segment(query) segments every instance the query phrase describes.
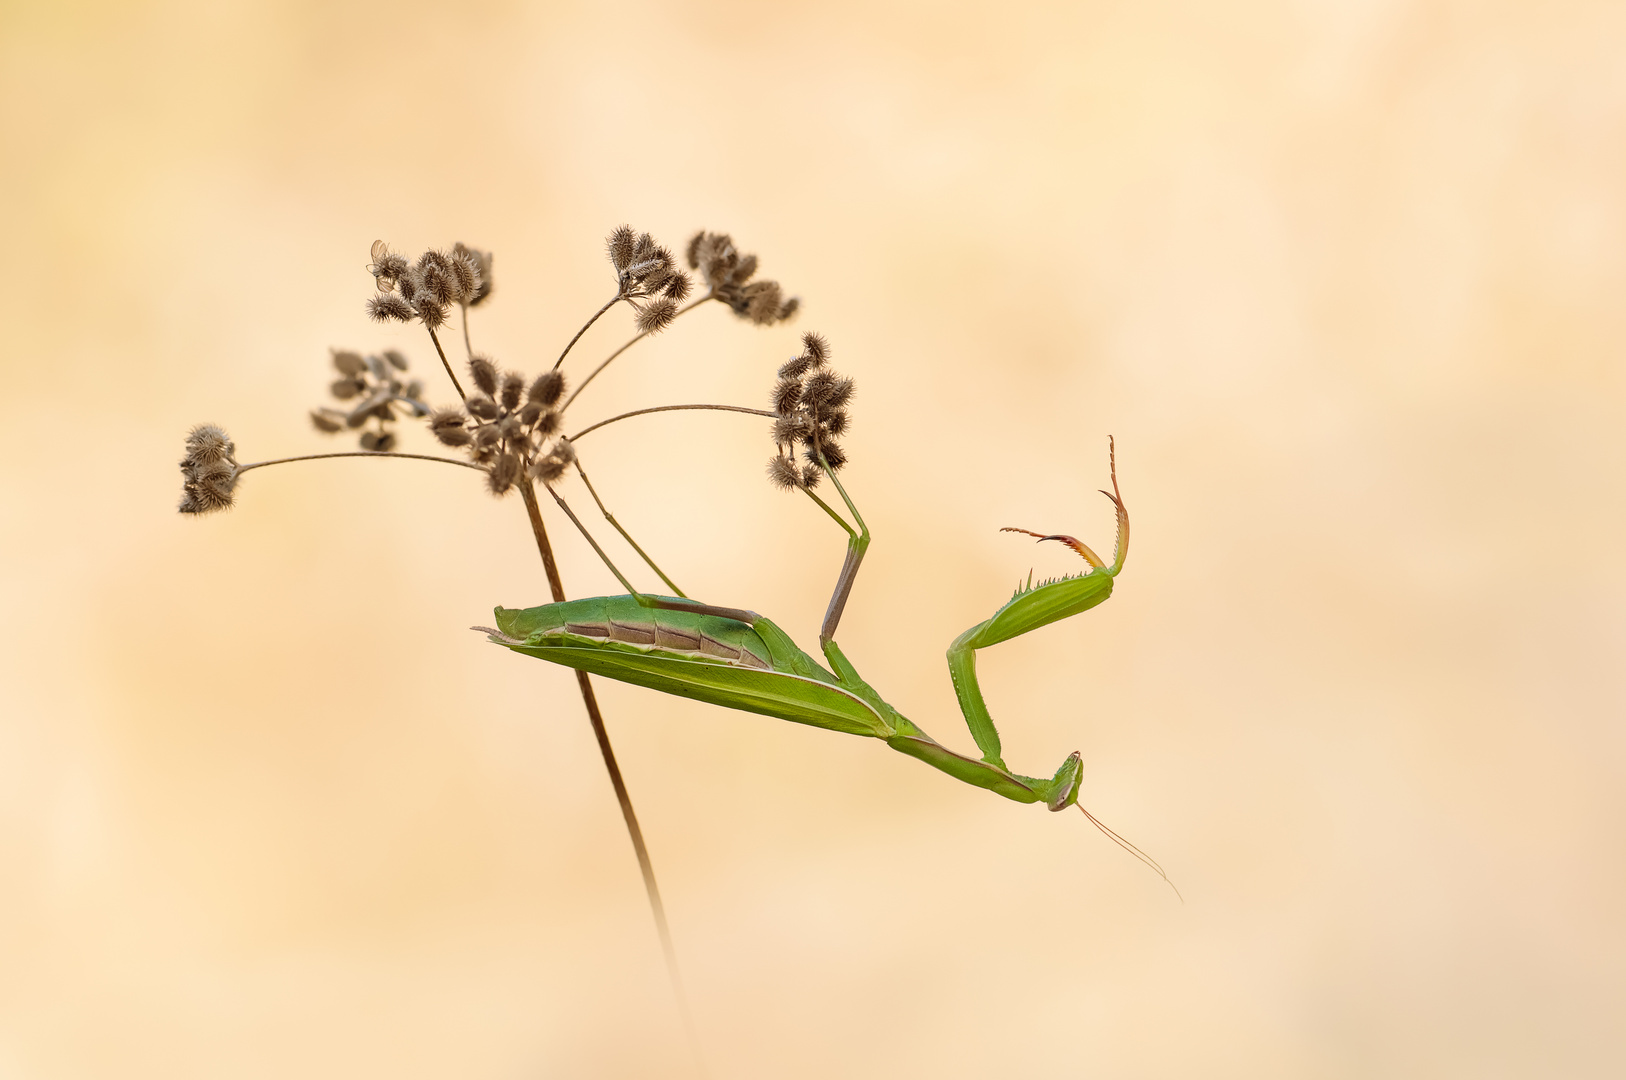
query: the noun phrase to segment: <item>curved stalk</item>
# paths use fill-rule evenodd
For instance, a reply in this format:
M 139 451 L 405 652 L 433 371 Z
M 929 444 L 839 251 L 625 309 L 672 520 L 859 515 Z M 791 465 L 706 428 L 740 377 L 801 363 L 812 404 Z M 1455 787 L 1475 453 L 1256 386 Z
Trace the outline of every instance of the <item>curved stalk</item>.
M 770 411 L 739 406 L 704 404 L 687 404 L 652 407 L 628 412 L 597 422 L 568 437 L 569 441 L 573 442 L 592 431 L 623 419 L 659 412 L 692 410 L 729 411 L 756 415 L 772 419 L 778 415 Z
M 348 451 L 296 456 L 255 462 L 237 466 L 236 475 L 258 468 L 299 461 L 352 457 L 409 459 L 436 462 L 459 466 L 485 472 L 485 468 L 467 461 L 442 457 L 409 453 L 370 451 Z

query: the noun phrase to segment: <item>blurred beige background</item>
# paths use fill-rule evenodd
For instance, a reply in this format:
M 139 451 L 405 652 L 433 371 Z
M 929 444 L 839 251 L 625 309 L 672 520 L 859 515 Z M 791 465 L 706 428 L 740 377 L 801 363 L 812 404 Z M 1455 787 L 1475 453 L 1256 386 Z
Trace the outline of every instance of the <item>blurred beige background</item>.
M 623 220 L 678 246 L 697 227 L 727 230 L 806 306 L 794 325 L 758 330 L 710 307 L 629 354 L 574 405 L 571 426 L 626 408 L 692 399 L 757 404 L 803 329 L 824 331 L 859 388 L 849 485 L 877 535 L 841 633 L 848 655 L 887 698 L 940 737 L 967 748 L 941 651 L 1027 574 L 1075 570 L 1071 553 L 996 532 L 1014 524 L 1110 543 L 1105 437 L 1114 434 L 1136 542 L 1115 598 L 1097 611 L 983 655 L 984 682 L 1014 768 L 1039 773 L 1081 748 L 1085 805 L 1166 864 L 1187 904 L 1073 814 L 1052 816 L 955 783 L 882 745 L 598 683 L 663 884 L 707 1057 L 716 1077 L 1576 1077 L 1621 1075 L 1626 986 L 1623 346 L 1626 320 L 1626 6 L 1524 3 L 624 4 L 12 3 L 0 7 L 0 289 L 8 299 L 0 506 L 0 1078 L 587 1077 L 686 1075 L 687 1055 L 632 856 L 568 672 L 501 652 L 463 628 L 546 595 L 518 500 L 492 501 L 471 474 L 401 462 L 328 462 L 253 473 L 229 516 L 181 519 L 176 461 L 189 424 L 224 423 L 246 460 L 333 448 L 303 417 L 325 394 L 327 347 L 402 348 L 430 375 L 422 332 L 367 323 L 367 246 L 381 236 L 409 253 L 461 239 L 497 252 L 497 293 L 473 333 L 502 363 L 537 371 L 613 288 L 601 237 Z M 604 430 L 581 447 L 603 494 L 691 594 L 765 611 L 810 647 L 841 555 L 841 535 L 801 500 L 768 489 L 761 420 L 679 413 Z M 578 596 L 616 589 L 555 516 L 567 586 Z M 624 310 L 583 339 L 575 374 L 627 336 Z

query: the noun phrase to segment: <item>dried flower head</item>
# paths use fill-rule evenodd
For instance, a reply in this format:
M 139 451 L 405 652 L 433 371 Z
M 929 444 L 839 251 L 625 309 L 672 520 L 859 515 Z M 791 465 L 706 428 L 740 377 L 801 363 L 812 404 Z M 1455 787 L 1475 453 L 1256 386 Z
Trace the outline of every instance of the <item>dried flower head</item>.
M 369 316 L 374 320 L 380 322 L 394 321 L 409 322 L 415 317 L 416 311 L 413 305 L 401 296 L 391 292 L 381 292 L 370 298 L 367 305 Z
M 193 428 L 186 438 L 186 452 L 179 464 L 183 477 L 183 496 L 178 508 L 182 514 L 205 514 L 229 508 L 232 504 L 238 475 L 238 464 L 235 459 L 235 446 L 223 429 L 215 425 L 203 424 Z
M 457 242 L 452 249 L 453 260 L 462 260 L 472 268 L 477 278 L 469 298 L 463 301 L 466 306 L 473 307 L 482 303 L 490 296 L 492 289 L 492 275 L 493 255 L 468 246 L 461 242 Z
M 691 238 L 686 253 L 689 266 L 699 271 L 714 295 L 729 305 L 736 315 L 759 325 L 769 325 L 789 319 L 799 308 L 798 298 L 784 298 L 781 286 L 773 280 L 751 281 L 759 267 L 756 255 L 740 253 L 729 235 L 701 231 Z
M 606 241 L 607 254 L 618 277 L 618 297 L 630 302 L 637 312 L 640 333 L 652 333 L 664 328 L 677 313 L 677 304 L 687 297 L 691 287 L 689 277 L 677 264 L 669 250 L 657 244 L 648 233 L 636 234 L 630 226 L 622 225 L 614 229 Z
M 830 351 L 827 341 L 816 333 L 803 334 L 803 351 L 779 368 L 771 400 L 776 416 L 771 435 L 778 451 L 768 464 L 770 480 L 779 487 L 815 487 L 826 465 L 834 473 L 847 463 L 846 453 L 834 439 L 849 428 L 848 408 L 855 389 L 854 381 L 827 368 Z M 798 445 L 806 464 L 799 469 L 793 458 Z
M 380 355 L 363 355 L 355 351 L 333 349 L 332 364 L 342 377 L 330 383 L 329 391 L 336 400 L 347 403 L 343 410 L 322 406 L 310 413 L 313 426 L 323 434 L 333 434 L 345 429 L 362 429 L 360 443 L 363 449 L 381 451 L 391 449 L 398 443 L 388 426 L 401 415 L 424 416 L 430 411 L 421 399 L 423 386 L 415 381 L 405 383 L 401 377 L 408 367 L 408 360 L 399 351 L 389 350 Z

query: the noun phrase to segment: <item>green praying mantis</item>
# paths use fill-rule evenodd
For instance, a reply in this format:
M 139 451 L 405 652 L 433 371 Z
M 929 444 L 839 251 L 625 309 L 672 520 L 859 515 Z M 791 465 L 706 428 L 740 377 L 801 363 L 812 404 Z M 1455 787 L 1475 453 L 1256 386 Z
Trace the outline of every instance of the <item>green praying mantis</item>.
M 1108 440 L 1112 492 L 1103 491 L 1116 509 L 1116 548 L 1110 565 L 1074 536 L 1004 529 L 1066 544 L 1090 564 L 1086 572 L 1023 586 L 989 618 L 957 636 L 946 652 L 958 702 L 981 757 L 974 758 L 945 747 L 890 705 L 858 674 L 835 640 L 836 630 L 871 538 L 860 512 L 822 456 L 819 464 L 852 515 L 852 525 L 808 488 L 801 489 L 849 534 L 846 555 L 821 628 L 819 643 L 828 668 L 800 649 L 778 625 L 755 612 L 640 592 L 620 572 L 556 491 L 548 490 L 628 592 L 519 609 L 495 608 L 497 628 L 475 627 L 493 641 L 521 654 L 670 694 L 849 734 L 874 738 L 957 779 L 1021 803 L 1041 803 L 1055 812 L 1077 804 L 1082 755 L 1074 750 L 1050 778 L 1016 774 L 1004 763 L 1000 737 L 984 700 L 976 675 L 976 652 L 1088 610 L 1108 599 L 1128 553 L 1129 521 L 1116 478 L 1115 449 Z M 1168 880 L 1161 866 L 1078 806 L 1094 825 Z

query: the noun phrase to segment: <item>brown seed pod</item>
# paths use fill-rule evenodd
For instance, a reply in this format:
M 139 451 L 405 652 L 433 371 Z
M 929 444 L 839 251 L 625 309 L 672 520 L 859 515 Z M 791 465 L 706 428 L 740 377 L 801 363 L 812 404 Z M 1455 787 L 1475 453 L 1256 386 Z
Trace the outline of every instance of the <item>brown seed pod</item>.
M 332 434 L 342 430 L 344 426 L 342 414 L 336 416 L 326 410 L 312 410 L 310 416 L 313 426 L 322 433 Z
M 638 309 L 636 324 L 641 334 L 657 333 L 669 326 L 679 310 L 675 301 L 663 296 Z
M 410 322 L 416 313 L 414 307 L 400 296 L 393 293 L 382 293 L 371 297 L 368 302 L 368 313 L 371 318 L 380 322 L 391 321 Z
M 768 463 L 768 478 L 774 486 L 784 489 L 791 489 L 801 485 L 801 475 L 794 462 L 782 453 L 771 458 Z
M 335 369 L 345 376 L 354 377 L 360 377 L 366 370 L 365 362 L 360 354 L 349 350 L 332 350 L 332 362 Z
M 814 364 L 813 357 L 803 354 L 788 361 L 779 368 L 777 374 L 782 379 L 800 379 Z
M 499 415 L 499 410 L 495 402 L 482 394 L 470 395 L 466 402 L 466 407 L 470 414 L 483 420 L 492 421 L 496 420 Z
M 470 374 L 477 387 L 486 394 L 494 396 L 497 391 L 499 373 L 494 363 L 488 358 L 479 354 L 470 357 L 469 364 Z
M 342 378 L 331 382 L 330 387 L 330 393 L 337 399 L 342 401 L 354 398 L 365 390 L 365 383 L 353 378 Z
M 563 374 L 555 370 L 549 370 L 541 375 L 532 383 L 528 393 L 529 400 L 548 406 L 556 404 L 562 395 L 565 388 L 565 380 Z
M 803 389 L 800 381 L 795 378 L 781 378 L 774 388 L 772 398 L 773 411 L 782 415 L 788 415 L 802 400 Z
M 516 373 L 509 373 L 503 377 L 500 400 L 504 408 L 508 410 L 513 410 L 517 408 L 525 391 L 525 381 L 523 376 Z

